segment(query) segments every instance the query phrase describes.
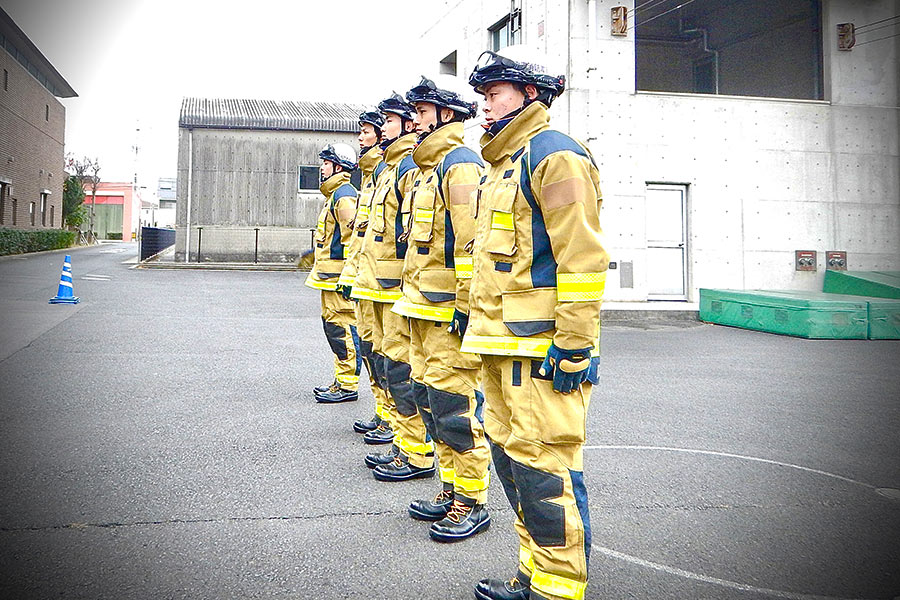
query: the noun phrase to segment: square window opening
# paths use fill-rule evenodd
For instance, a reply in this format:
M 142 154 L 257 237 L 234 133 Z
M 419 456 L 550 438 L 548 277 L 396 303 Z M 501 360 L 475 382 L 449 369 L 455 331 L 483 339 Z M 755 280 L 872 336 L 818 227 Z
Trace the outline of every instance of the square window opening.
M 636 16 L 635 35 L 635 57 L 636 89 L 646 91 L 730 95 L 815 100 L 824 100 L 822 33 L 822 0 L 737 0 L 725 3 L 715 0 L 694 0 L 675 10 L 668 5 L 651 6 Z

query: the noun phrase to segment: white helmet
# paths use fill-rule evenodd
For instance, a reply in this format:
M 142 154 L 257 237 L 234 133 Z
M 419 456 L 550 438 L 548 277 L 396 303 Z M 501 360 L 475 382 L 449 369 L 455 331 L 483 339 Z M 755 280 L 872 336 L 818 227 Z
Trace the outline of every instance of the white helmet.
M 328 144 L 319 154 L 319 159 L 328 160 L 339 165 L 346 171 L 352 171 L 357 169 L 357 156 L 356 152 L 350 145 L 343 143 L 337 143 L 335 144 Z

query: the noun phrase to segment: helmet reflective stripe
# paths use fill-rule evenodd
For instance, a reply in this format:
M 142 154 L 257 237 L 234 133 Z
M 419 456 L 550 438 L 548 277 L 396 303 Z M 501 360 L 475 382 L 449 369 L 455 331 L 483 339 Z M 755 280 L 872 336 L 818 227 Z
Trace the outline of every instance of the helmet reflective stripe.
M 459 92 L 444 87 L 440 87 L 432 80 L 422 76 L 420 83 L 408 91 L 405 98 L 411 103 L 420 102 L 427 102 L 439 107 L 447 108 L 454 111 L 465 119 L 474 117 L 477 113 L 477 103 L 466 101 Z
M 390 113 L 395 114 L 407 120 L 413 120 L 414 112 L 414 108 L 401 96 L 395 91 L 391 96 L 378 104 L 378 110 L 382 113 Z
M 357 167 L 357 158 L 355 150 L 347 144 L 341 143 L 329 144 L 319 153 L 319 158 L 323 160 L 328 160 L 339 165 L 346 171 L 354 171 Z

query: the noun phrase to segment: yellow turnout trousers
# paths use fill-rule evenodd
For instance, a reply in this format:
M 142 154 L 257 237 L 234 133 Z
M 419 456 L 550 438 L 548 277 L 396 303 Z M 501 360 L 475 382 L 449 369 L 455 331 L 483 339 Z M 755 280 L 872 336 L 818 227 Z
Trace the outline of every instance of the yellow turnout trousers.
M 427 430 L 435 443 L 441 481 L 453 485 L 455 494 L 463 496 L 481 504 L 486 503 L 489 481 L 489 465 L 491 457 L 483 427 L 479 419 L 483 401 L 477 389 L 481 363 L 479 355 L 460 353 L 461 340 L 457 334 L 448 332 L 449 323 L 410 318 L 410 362 L 412 370 L 413 390 L 416 405 Z
M 567 396 L 553 391 L 552 381 L 540 375 L 538 369 L 542 361 L 527 358 L 483 355 L 482 380 L 485 396 L 485 431 L 489 439 L 495 468 L 510 503 L 518 516 L 514 524 L 520 540 L 520 572 L 531 579 L 531 598 L 537 600 L 582 600 L 586 586 L 591 537 L 586 488 L 583 479 L 583 446 L 585 439 L 585 419 L 592 387 L 588 382 Z
M 383 334 L 381 349 L 384 355 L 384 365 L 388 386 L 393 403 L 390 420 L 394 430 L 394 443 L 415 467 L 428 468 L 434 465 L 434 443 L 427 439 L 426 429 L 413 398 L 410 374 L 409 355 L 410 333 L 408 319 L 390 311 L 393 305 L 386 303 L 377 303 L 376 312 L 380 312 Z
M 333 291 L 321 290 L 321 298 L 322 318 L 325 335 L 334 355 L 334 376 L 342 389 L 357 391 L 361 362 L 353 301 L 345 300 L 339 293 Z
M 374 346 L 374 323 L 375 314 L 372 300 L 359 299 L 355 304 L 355 311 L 358 335 L 360 342 L 360 353 L 366 366 L 375 403 L 374 411 L 377 416 L 390 423 L 388 412 L 385 408 L 387 393 L 386 389 L 382 387 L 382 383 L 377 370 L 380 366 L 380 361 L 376 361 L 373 356 Z

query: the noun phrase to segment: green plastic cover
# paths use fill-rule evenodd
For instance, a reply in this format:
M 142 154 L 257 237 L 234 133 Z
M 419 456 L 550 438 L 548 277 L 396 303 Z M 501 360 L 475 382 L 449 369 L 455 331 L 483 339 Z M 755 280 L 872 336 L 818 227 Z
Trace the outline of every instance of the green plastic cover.
M 894 271 L 841 271 L 827 270 L 825 274 L 823 291 L 827 293 L 856 295 L 861 296 L 900 299 L 900 272 Z
M 821 292 L 789 291 L 700 289 L 700 318 L 703 321 L 761 331 L 814 339 L 866 339 L 868 335 L 868 304 L 865 299 L 845 296 L 835 296 Z

